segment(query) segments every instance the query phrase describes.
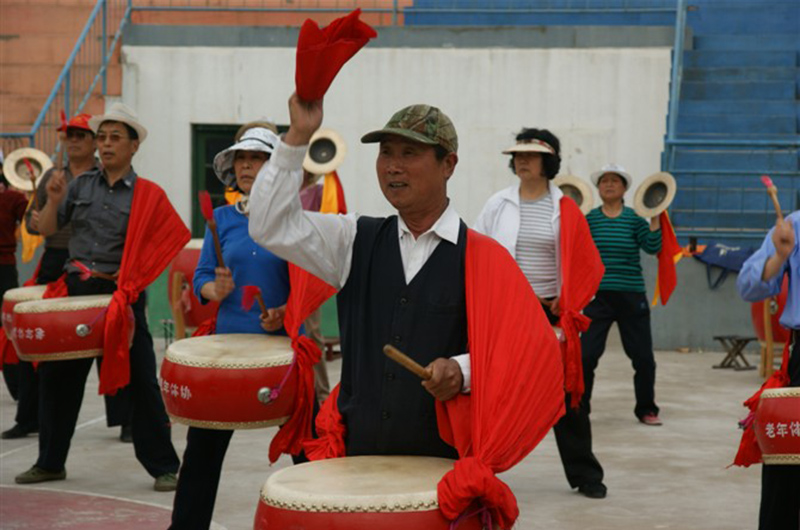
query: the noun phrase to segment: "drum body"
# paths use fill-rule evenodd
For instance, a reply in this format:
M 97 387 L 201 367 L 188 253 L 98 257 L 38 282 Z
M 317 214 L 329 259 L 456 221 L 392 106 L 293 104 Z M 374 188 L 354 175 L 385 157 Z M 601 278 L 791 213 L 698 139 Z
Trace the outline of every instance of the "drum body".
M 7 291 L 3 296 L 1 313 L 2 325 L 7 337 L 12 337 L 13 333 L 12 331 L 13 309 L 17 303 L 38 300 L 42 300 L 46 287 L 45 285 L 35 285 L 35 286 L 15 288 Z
M 180 272 L 184 278 L 184 285 L 182 291 L 182 303 L 185 326 L 194 328 L 216 315 L 219 303 L 213 301 L 203 305 L 194 294 L 193 281 L 194 272 L 198 263 L 204 239 L 192 239 L 178 254 L 173 261 L 168 276 L 168 293 L 172 293 L 175 272 Z
M 454 461 L 442 458 L 407 456 L 358 456 L 315 461 L 282 469 L 270 475 L 262 489 L 254 526 L 258 530 L 274 530 L 290 528 L 300 530 L 448 530 L 451 524 L 438 509 L 437 486 L 441 478 L 453 468 Z M 469 517 L 459 524 L 459 530 L 481 530 L 480 517 Z
M 12 323 L 15 329 L 13 340 L 20 358 L 34 362 L 63 360 L 101 356 L 104 342 L 105 317 L 112 295 L 90 295 L 48 299 L 17 303 L 14 307 Z M 133 313 L 131 308 L 127 307 L 128 318 L 133 322 Z M 131 324 L 131 341 L 135 326 Z
M 764 463 L 783 465 L 789 464 L 800 465 L 800 387 L 786 387 L 782 388 L 767 389 L 763 391 L 756 411 L 755 420 L 753 425 Z
M 168 414 L 174 421 L 196 427 L 226 430 L 260 428 L 284 424 L 293 411 L 297 389 L 296 377 L 290 374 L 278 397 L 266 403 L 259 400 L 259 395 L 264 399 L 271 389 L 278 388 L 289 370 L 294 357 L 289 337 L 254 334 L 223 334 L 189 338 L 172 343 L 168 348 L 161 369 L 161 391 Z

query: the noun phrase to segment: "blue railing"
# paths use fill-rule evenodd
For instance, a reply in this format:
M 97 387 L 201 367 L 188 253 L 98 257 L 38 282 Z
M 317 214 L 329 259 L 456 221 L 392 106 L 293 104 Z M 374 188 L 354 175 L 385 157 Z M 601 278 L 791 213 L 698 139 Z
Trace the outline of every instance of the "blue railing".
M 107 82 L 108 64 L 115 51 L 124 28 L 130 19 L 131 7 L 131 0 L 98 0 L 81 32 L 73 49 L 41 110 L 29 131 L 21 132 L 0 132 L 6 152 L 16 147 L 28 146 L 37 148 L 49 153 L 55 153 L 58 147 L 58 135 L 56 130 L 60 124 L 62 109 L 67 116 L 73 116 L 81 112 L 92 97 L 104 97 L 107 93 Z

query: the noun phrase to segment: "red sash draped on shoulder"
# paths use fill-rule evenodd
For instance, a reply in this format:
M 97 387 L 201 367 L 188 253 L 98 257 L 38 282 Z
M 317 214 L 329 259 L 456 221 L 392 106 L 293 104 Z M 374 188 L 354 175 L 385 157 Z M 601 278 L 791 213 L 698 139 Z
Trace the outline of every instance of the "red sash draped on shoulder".
M 19 359 L 12 342 L 8 339 L 3 328 L 0 326 L 0 371 L 2 371 L 4 364 L 19 364 Z M 58 298 L 67 296 L 67 292 L 64 274 L 58 280 L 48 283 L 43 294 L 43 299 L 54 298 Z M 41 257 L 33 275 L 27 281 L 23 283 L 23 287 L 28 287 L 36 285 L 41 265 Z
M 274 463 L 282 453 L 299 454 L 303 449 L 303 442 L 312 437 L 311 423 L 312 423 L 314 395 L 314 377 L 313 366 L 320 360 L 321 354 L 320 349 L 312 339 L 300 333 L 300 328 L 305 320 L 336 292 L 333 287 L 301 268 L 289 263 L 290 292 L 283 325 L 292 341 L 292 348 L 295 355 L 293 377 L 298 377 L 298 390 L 294 410 L 289 420 L 281 428 L 271 442 L 269 452 L 270 462 Z
M 101 366 L 99 393 L 112 395 L 130 382 L 129 346 L 128 339 L 134 323 L 127 318 L 125 307 L 136 302 L 140 293 L 159 276 L 172 260 L 191 238 L 189 231 L 173 207 L 164 191 L 154 183 L 140 177 L 135 182 L 131 210 L 116 290 L 113 294 L 106 316 L 102 368 Z
M 666 210 L 660 214 L 660 218 L 662 235 L 662 245 L 661 250 L 658 254 L 658 269 L 656 285 L 656 291 L 653 301 L 654 306 L 660 297 L 661 304 L 666 305 L 673 292 L 677 285 L 677 279 L 676 264 L 683 255 L 683 250 L 679 245 L 672 225 Z
M 361 9 L 357 9 L 347 15 L 336 19 L 321 30 L 317 23 L 309 19 L 304 22 L 299 34 L 296 53 L 296 66 L 295 81 L 297 94 L 303 101 L 314 101 L 322 98 L 342 66 L 351 58 L 371 39 L 377 37 L 375 30 L 359 19 Z
M 446 402 L 436 402 L 440 437 L 457 449 L 461 458 L 439 483 L 438 494 L 440 509 L 448 519 L 455 520 L 476 499 L 489 509 L 495 522 L 505 529 L 510 528 L 518 515 L 516 500 L 508 487 L 494 475 L 507 470 L 529 454 L 564 413 L 563 367 L 560 358 L 558 342 L 528 282 L 510 254 L 494 240 L 469 229 L 467 239 L 465 279 L 468 329 L 472 374 L 471 394 L 461 394 Z M 307 456 L 312 460 L 345 456 L 344 427 L 336 407 L 337 387 L 322 407 L 316 423 L 320 438 L 306 443 Z
M 762 454 L 757 442 L 753 425 L 754 415 L 760 399 L 762 392 L 767 389 L 776 388 L 782 388 L 788 386 L 790 381 L 788 373 L 788 369 L 791 341 L 786 341 L 782 356 L 782 363 L 780 369 L 773 373 L 771 377 L 766 380 L 757 392 L 744 402 L 744 406 L 751 410 L 748 416 L 743 423 L 744 431 L 741 438 L 740 445 L 732 465 L 747 467 L 762 462 Z
M 570 407 L 578 407 L 585 389 L 583 375 L 581 346 L 579 334 L 588 330 L 591 320 L 581 312 L 594 296 L 601 282 L 604 272 L 604 267 L 598 250 L 595 245 L 585 217 L 573 199 L 565 196 L 560 199 L 561 222 L 561 233 L 560 238 L 562 283 L 559 304 L 561 310 L 560 325 L 564 331 L 565 341 L 560 343 L 564 365 L 565 391 L 570 394 Z

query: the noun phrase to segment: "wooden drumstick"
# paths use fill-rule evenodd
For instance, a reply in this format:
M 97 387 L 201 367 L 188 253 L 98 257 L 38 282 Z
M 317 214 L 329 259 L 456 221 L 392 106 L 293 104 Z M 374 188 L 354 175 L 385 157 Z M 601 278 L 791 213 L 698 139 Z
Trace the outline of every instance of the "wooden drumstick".
M 28 173 L 29 178 L 31 181 L 33 196 L 33 202 L 34 210 L 37 211 L 39 210 L 37 193 L 36 178 L 33 167 L 29 160 L 26 157 L 24 160 Z
M 385 355 L 416 375 L 426 381 L 431 379 L 432 374 L 412 359 L 391 345 L 387 344 L 383 348 Z
M 210 196 L 207 191 L 202 191 L 198 193 L 201 209 L 201 213 L 206 220 L 210 231 L 211 231 L 213 239 L 218 262 L 218 266 L 224 268 L 225 266 L 222 254 L 220 241 L 215 220 L 213 216 L 213 208 Z
M 769 176 L 763 175 L 761 178 L 762 183 L 766 186 L 767 192 L 771 198 L 775 209 L 776 210 L 777 218 L 779 222 L 783 220 L 782 210 L 780 206 L 777 194 L 777 188 Z

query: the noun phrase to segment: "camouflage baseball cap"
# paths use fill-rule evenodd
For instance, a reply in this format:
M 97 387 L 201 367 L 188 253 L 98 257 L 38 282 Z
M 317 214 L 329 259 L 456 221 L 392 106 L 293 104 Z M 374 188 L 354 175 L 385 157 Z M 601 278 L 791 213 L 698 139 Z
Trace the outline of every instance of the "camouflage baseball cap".
M 392 134 L 429 145 L 440 145 L 449 152 L 456 153 L 458 148 L 458 140 L 455 128 L 449 117 L 437 108 L 429 105 L 419 104 L 403 108 L 392 116 L 383 129 L 370 132 L 361 138 L 361 143 L 376 143 L 381 141 L 385 135 Z

